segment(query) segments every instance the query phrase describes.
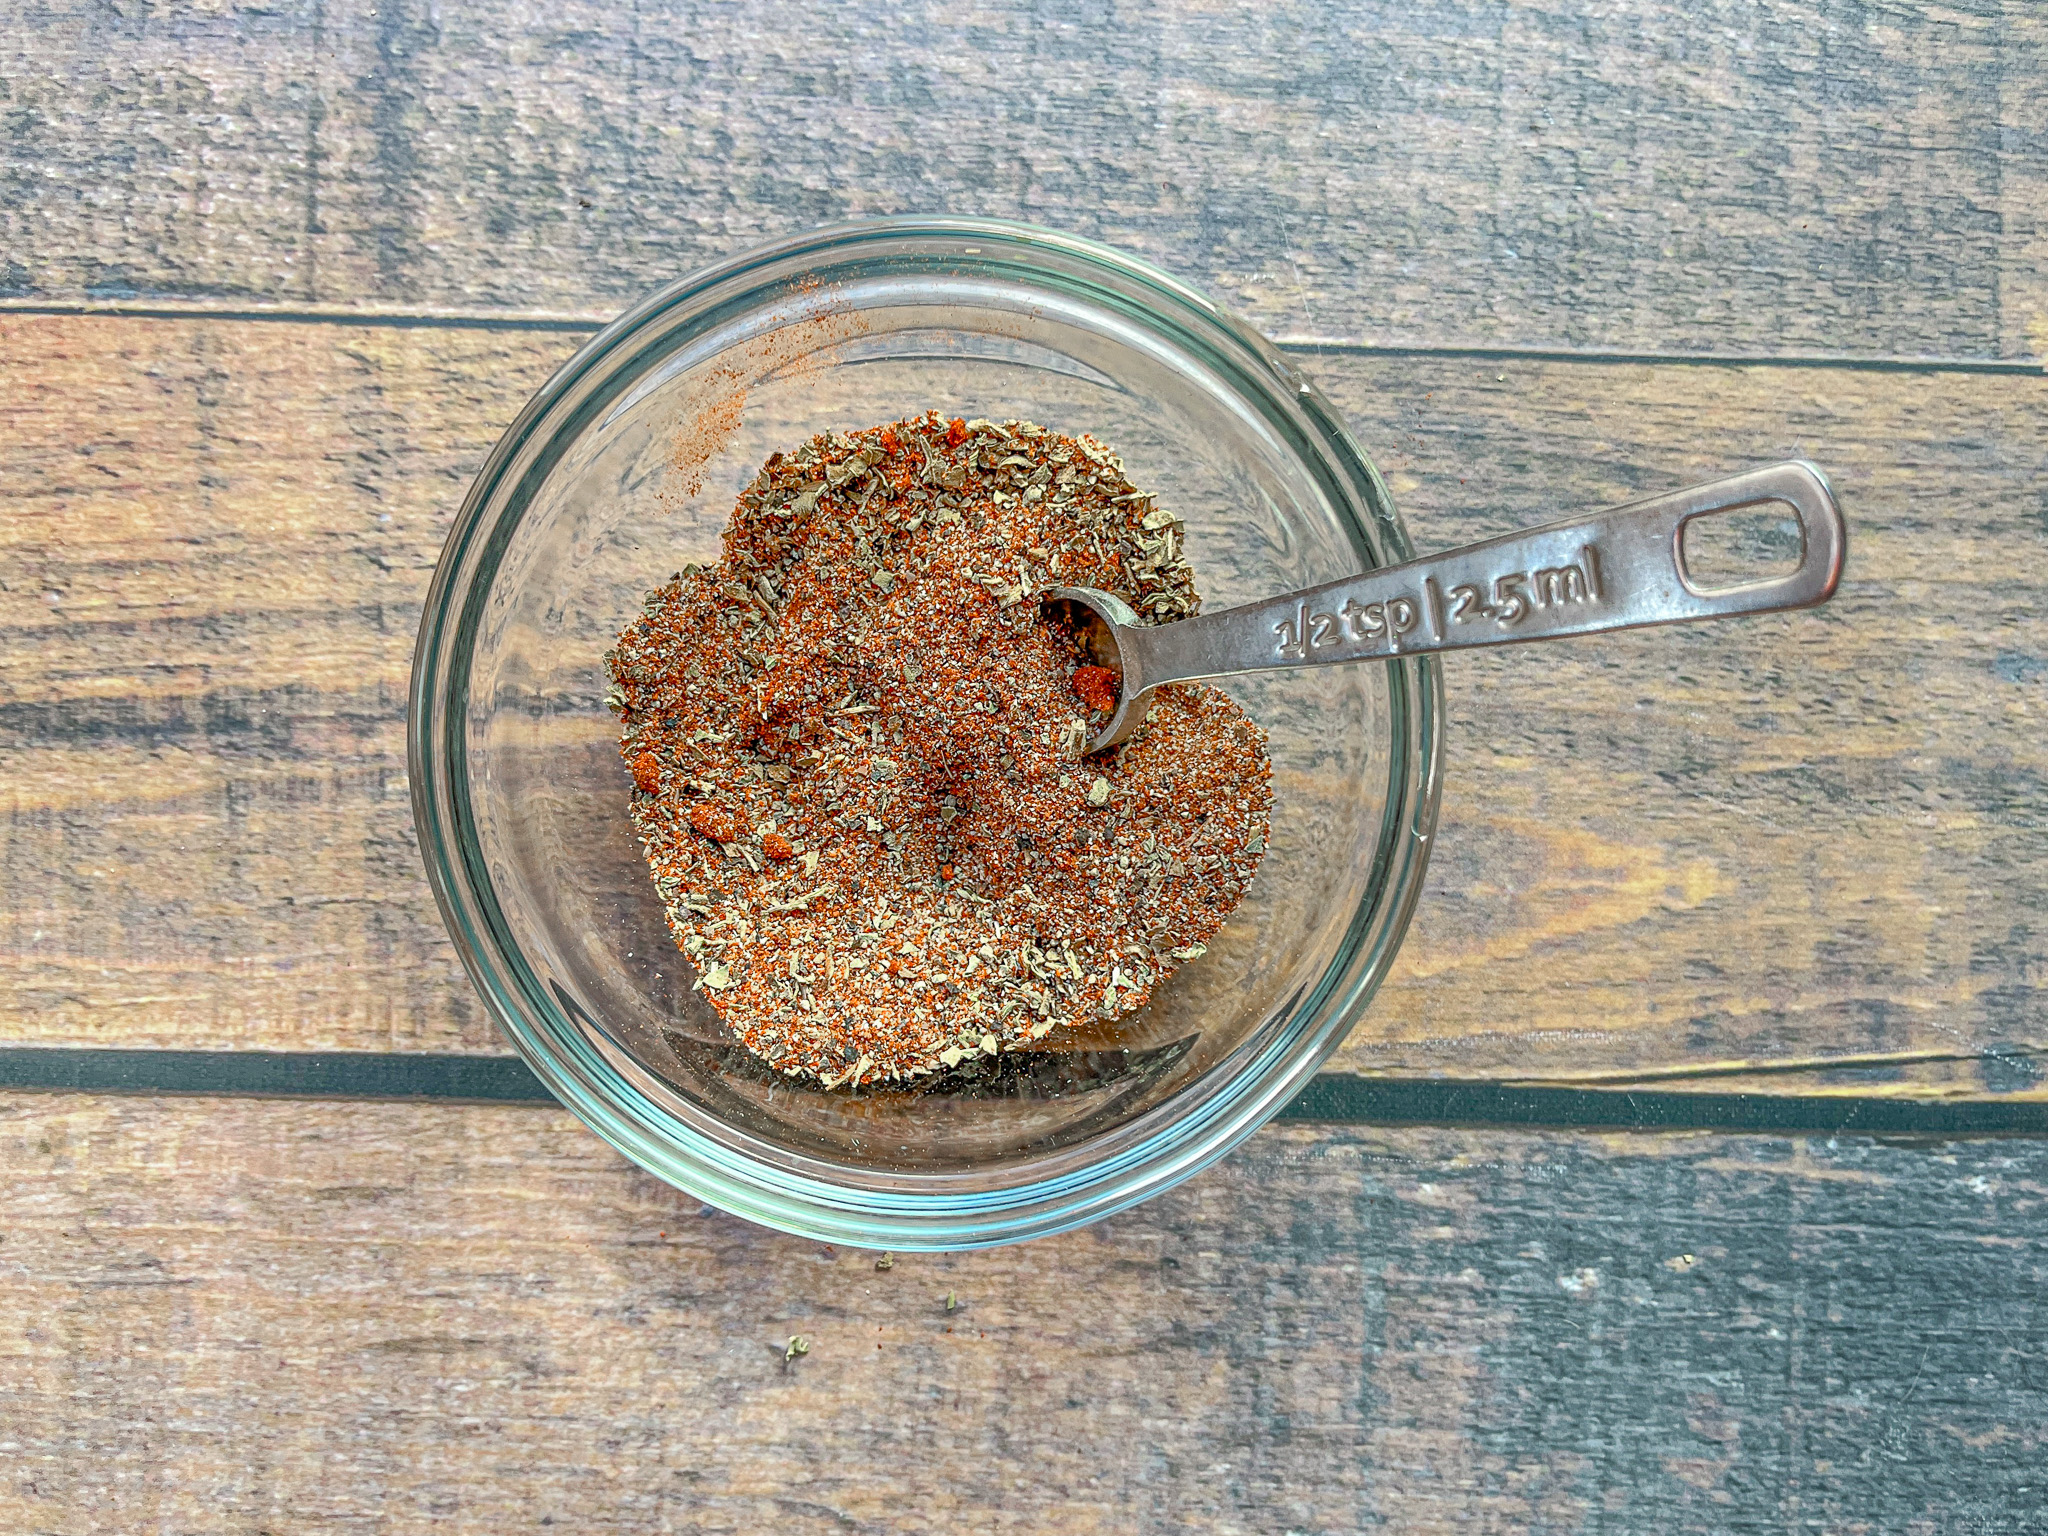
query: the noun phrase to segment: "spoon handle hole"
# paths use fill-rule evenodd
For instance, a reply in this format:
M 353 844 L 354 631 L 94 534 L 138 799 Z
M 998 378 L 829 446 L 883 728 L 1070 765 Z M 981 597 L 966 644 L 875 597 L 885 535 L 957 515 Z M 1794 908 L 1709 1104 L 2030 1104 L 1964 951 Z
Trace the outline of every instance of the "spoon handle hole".
M 1784 502 L 1772 501 L 1691 517 L 1680 527 L 1679 562 L 1688 586 L 1707 596 L 1759 582 L 1779 579 L 1796 572 L 1806 552 L 1802 525 L 1792 508 Z

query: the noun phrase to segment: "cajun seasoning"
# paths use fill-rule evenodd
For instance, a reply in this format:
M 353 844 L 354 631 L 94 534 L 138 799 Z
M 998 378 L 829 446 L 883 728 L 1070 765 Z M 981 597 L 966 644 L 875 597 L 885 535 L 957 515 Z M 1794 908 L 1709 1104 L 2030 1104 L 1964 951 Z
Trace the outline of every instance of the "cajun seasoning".
M 653 592 L 606 657 L 639 834 L 672 930 L 720 1018 L 746 1046 L 781 1071 L 834 1085 L 911 1079 L 1139 1008 L 1180 964 L 1195 959 L 1243 895 L 1263 856 L 1272 797 L 1265 734 L 1221 691 L 1196 684 L 1160 688 L 1144 728 L 1119 748 L 1084 759 L 1081 749 L 1117 702 L 1115 675 L 1081 660 L 1072 637 L 1042 620 L 1037 594 L 1054 584 L 1116 592 L 1148 621 L 1169 622 L 1199 607 L 1178 520 L 1129 483 L 1120 460 L 1101 445 L 1021 422 L 945 421 L 931 414 L 860 432 L 827 434 L 771 459 L 739 498 L 716 566 L 687 569 Z

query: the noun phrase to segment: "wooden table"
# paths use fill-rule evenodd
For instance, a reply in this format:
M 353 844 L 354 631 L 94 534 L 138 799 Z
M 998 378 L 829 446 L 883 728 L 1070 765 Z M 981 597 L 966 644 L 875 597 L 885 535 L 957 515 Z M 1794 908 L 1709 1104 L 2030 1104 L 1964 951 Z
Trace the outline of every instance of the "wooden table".
M 0 1529 L 13 1530 L 1552 1531 L 2048 1532 L 2048 745 L 2048 375 L 2048 16 L 2031 4 L 1711 3 L 838 8 L 328 1 L 179 13 L 8 2 L 0 192 L 0 784 L 5 784 L 0 1275 Z M 1033 218 L 1133 249 L 1198 282 L 1299 353 L 1381 464 L 1424 548 L 1796 453 L 1832 471 L 1853 527 L 1847 581 L 1822 614 L 1455 660 L 1444 821 L 1428 892 L 1394 980 L 1292 1117 L 1178 1192 L 1082 1233 L 996 1253 L 878 1260 L 750 1228 L 640 1174 L 521 1084 L 444 940 L 411 840 L 401 709 L 422 591 L 466 481 L 517 406 L 594 327 L 646 289 L 745 244 L 831 219 L 907 211 Z

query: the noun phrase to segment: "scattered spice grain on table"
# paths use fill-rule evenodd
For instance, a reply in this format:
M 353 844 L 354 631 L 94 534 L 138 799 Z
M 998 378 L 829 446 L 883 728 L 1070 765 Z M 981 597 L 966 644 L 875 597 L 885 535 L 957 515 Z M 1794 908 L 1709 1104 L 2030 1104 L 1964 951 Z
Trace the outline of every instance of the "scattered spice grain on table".
M 722 1020 L 745 1045 L 779 1070 L 833 1085 L 911 1079 L 1138 1008 L 1179 965 L 1197 957 L 1245 892 L 1264 852 L 1272 797 L 1265 735 L 1222 691 L 1196 684 L 1160 689 L 1145 727 L 1120 749 L 1088 758 L 1080 750 L 1117 701 L 1114 675 L 1081 660 L 1072 637 L 1042 620 L 1036 595 L 1051 584 L 1111 590 L 1155 623 L 1190 615 L 1199 605 L 1177 520 L 1129 483 L 1120 460 L 1100 445 L 1020 422 L 948 421 L 929 415 L 860 432 L 827 434 L 771 459 L 739 498 L 716 566 L 687 569 L 653 592 L 607 656 L 638 830 L 673 932 Z

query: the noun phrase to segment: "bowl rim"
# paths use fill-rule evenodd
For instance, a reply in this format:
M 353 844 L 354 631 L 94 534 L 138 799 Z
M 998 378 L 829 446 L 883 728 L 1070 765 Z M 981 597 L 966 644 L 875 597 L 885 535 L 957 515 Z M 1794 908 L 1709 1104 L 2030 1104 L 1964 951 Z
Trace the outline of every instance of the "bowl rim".
M 567 1016 L 582 1010 L 522 955 L 497 907 L 471 807 L 467 766 L 468 684 L 475 637 L 502 553 L 549 461 L 601 407 L 637 380 L 635 347 L 733 304 L 735 284 L 764 277 L 766 295 L 786 300 L 789 270 L 877 260 L 993 268 L 1010 280 L 1081 291 L 1144 323 L 1227 356 L 1267 393 L 1251 404 L 1287 411 L 1320 458 L 1309 465 L 1328 486 L 1363 563 L 1399 563 L 1415 553 L 1383 480 L 1325 397 L 1268 340 L 1188 284 L 1125 252 L 1035 225 L 981 219 L 900 217 L 824 226 L 750 248 L 652 292 L 588 340 L 532 395 L 485 459 L 453 523 L 425 598 L 409 688 L 406 750 L 418 846 L 446 928 L 495 1025 L 566 1108 L 631 1161 L 711 1204 L 780 1230 L 834 1242 L 907 1251 L 983 1247 L 1071 1229 L 1150 1197 L 1222 1157 L 1285 1106 L 1343 1040 L 1383 981 L 1420 895 L 1441 796 L 1442 667 L 1433 654 L 1384 660 L 1391 717 L 1387 796 L 1365 897 L 1319 982 L 1291 1002 L 1292 1023 L 1119 1127 L 1005 1166 L 1003 1177 L 946 1171 L 882 1174 L 784 1150 L 704 1111 L 680 1115 L 663 1106 L 655 1076 Z M 609 364 L 611 390 L 596 407 L 578 396 Z

